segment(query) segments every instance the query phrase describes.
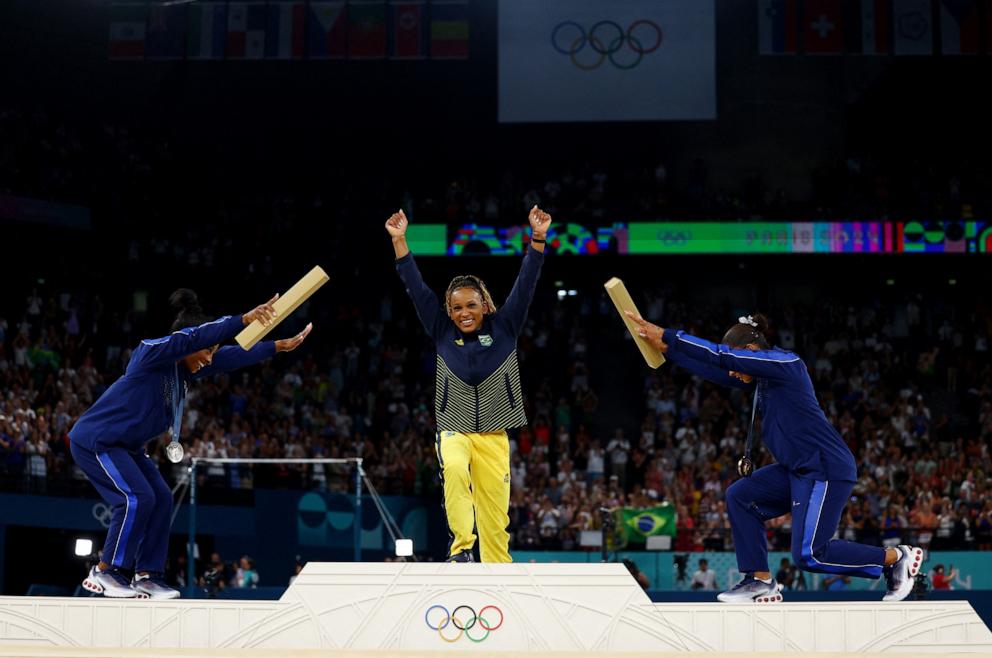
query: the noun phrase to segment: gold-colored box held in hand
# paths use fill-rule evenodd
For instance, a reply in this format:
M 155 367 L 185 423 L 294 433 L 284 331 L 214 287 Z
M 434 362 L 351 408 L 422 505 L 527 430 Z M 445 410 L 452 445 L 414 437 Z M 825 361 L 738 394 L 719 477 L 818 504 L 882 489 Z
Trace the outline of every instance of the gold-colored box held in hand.
M 236 336 L 236 340 L 243 349 L 248 350 L 253 347 L 273 329 L 294 311 L 325 283 L 330 279 L 321 267 L 316 266 L 294 285 L 273 304 L 276 315 L 270 324 L 264 326 L 257 319 L 246 327 Z
M 650 342 L 638 335 L 639 326 L 624 313 L 629 311 L 636 315 L 640 315 L 623 282 L 618 278 L 612 277 L 604 286 L 612 301 L 648 365 L 655 369 L 665 362 L 665 358 L 661 351 L 650 344 Z

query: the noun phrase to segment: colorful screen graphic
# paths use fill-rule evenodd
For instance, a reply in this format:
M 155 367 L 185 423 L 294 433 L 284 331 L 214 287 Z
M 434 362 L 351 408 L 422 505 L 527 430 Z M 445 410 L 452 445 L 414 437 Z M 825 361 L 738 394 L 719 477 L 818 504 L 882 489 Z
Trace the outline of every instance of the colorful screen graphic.
M 548 252 L 556 254 L 588 255 L 607 254 L 621 255 L 684 254 L 708 255 L 729 254 L 794 254 L 809 253 L 832 254 L 854 253 L 869 254 L 922 253 L 992 253 L 992 221 L 915 221 L 911 222 L 645 222 L 617 223 L 600 227 L 589 227 L 574 223 L 553 225 L 547 237 Z M 408 241 L 414 253 L 425 256 L 521 255 L 529 240 L 529 228 L 525 226 L 497 227 L 489 225 L 469 224 L 451 228 L 442 224 L 411 225 Z

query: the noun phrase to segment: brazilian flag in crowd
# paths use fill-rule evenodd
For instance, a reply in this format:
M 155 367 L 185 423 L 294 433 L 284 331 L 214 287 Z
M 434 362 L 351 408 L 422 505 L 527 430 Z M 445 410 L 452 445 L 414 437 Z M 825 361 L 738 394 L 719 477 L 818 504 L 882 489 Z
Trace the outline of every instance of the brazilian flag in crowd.
M 626 507 L 617 509 L 617 530 L 622 544 L 633 543 L 644 543 L 647 536 L 662 535 L 668 535 L 674 537 L 676 533 L 676 512 L 673 505 L 665 503 L 649 508 L 634 508 Z

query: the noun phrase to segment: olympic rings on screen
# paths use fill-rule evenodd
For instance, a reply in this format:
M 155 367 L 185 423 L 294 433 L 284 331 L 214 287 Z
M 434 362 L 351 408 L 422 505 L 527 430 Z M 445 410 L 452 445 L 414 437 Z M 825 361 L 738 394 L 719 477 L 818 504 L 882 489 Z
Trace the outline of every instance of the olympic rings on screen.
M 500 608 L 494 605 L 488 605 L 482 608 L 478 613 L 469 605 L 459 605 L 450 612 L 444 605 L 432 605 L 425 611 L 425 623 L 430 630 L 436 631 L 442 640 L 449 643 L 457 642 L 463 635 L 472 642 L 479 643 L 487 639 L 492 632 L 500 628 L 504 621 L 504 613 Z M 436 610 L 442 611 L 443 616 L 432 623 L 431 613 Z M 445 630 L 450 625 L 457 629 L 457 634 L 445 634 Z M 477 625 L 484 630 L 483 634 L 476 631 L 476 637 L 469 632 Z M 488 610 L 494 622 L 483 616 Z M 498 615 L 498 623 L 495 623 L 495 615 Z
M 653 53 L 661 47 L 663 39 L 663 30 L 657 23 L 649 19 L 638 19 L 630 24 L 625 31 L 617 22 L 610 20 L 602 20 L 594 24 L 588 31 L 576 21 L 562 21 L 556 25 L 551 34 L 551 45 L 556 52 L 568 56 L 575 67 L 581 70 L 589 71 L 597 69 L 607 60 L 617 69 L 628 70 L 637 67 L 646 55 Z M 582 62 L 577 56 L 588 46 L 597 55 Z M 635 56 L 629 62 L 616 56 L 626 46 Z

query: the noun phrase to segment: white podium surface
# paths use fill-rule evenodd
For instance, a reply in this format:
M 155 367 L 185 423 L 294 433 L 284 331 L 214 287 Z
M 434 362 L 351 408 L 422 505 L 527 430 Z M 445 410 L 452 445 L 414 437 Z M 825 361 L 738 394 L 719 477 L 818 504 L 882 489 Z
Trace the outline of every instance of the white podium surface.
M 797 603 L 750 605 L 652 603 L 621 564 L 310 563 L 279 601 L 187 600 L 157 601 L 90 598 L 0 597 L 0 656 L 15 655 L 17 647 L 47 654 L 50 648 L 203 649 L 334 650 L 443 652 L 681 652 L 992 653 L 992 634 L 966 601 Z

